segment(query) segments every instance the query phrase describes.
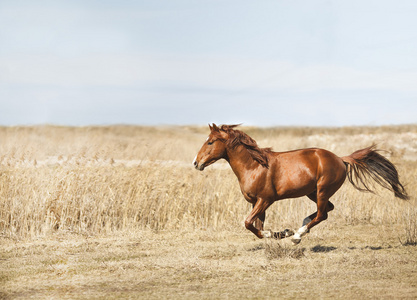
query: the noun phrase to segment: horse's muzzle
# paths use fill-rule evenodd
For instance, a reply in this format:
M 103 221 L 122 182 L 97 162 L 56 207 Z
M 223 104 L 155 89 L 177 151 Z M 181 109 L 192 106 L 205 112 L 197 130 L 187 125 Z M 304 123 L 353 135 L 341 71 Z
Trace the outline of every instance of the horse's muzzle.
M 203 165 L 205 164 L 199 164 L 196 159 L 195 161 L 194 159 L 193 164 L 194 166 L 197 170 L 202 171 L 203 171 L 205 166 Z

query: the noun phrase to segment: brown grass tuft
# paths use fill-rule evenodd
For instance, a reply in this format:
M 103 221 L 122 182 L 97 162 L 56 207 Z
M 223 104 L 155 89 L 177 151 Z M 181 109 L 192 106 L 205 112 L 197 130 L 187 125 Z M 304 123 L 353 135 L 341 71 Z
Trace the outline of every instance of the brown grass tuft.
M 409 209 L 404 211 L 403 216 L 404 239 L 403 241 L 400 237 L 400 240 L 401 244 L 405 246 L 408 245 L 416 246 L 417 244 L 417 207 L 415 206 L 410 205 Z
M 267 258 L 267 259 L 272 260 L 277 259 L 290 258 L 299 259 L 305 256 L 304 254 L 305 248 L 303 248 L 296 246 L 290 245 L 287 243 L 275 240 L 267 240 L 265 243 L 265 254 Z

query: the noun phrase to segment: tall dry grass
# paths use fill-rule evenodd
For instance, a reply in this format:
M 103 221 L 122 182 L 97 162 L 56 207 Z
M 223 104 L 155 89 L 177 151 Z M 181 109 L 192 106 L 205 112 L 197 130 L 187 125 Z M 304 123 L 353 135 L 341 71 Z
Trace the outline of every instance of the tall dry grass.
M 243 198 L 239 190 L 237 179 L 225 162 L 219 162 L 202 172 L 195 171 L 190 163 L 208 134 L 208 129 L 204 127 L 137 127 L 133 126 L 81 127 L 36 126 L 32 127 L 0 127 L 0 230 L 2 235 L 16 238 L 33 237 L 60 231 L 93 234 L 141 228 L 156 230 L 208 229 L 221 230 L 243 230 L 243 222 L 251 207 Z M 242 128 L 263 147 L 270 146 L 279 151 L 308 147 L 323 147 L 341 156 L 374 143 L 389 151 L 385 154 L 397 165 L 402 181 L 411 197 L 409 202 L 396 199 L 387 191 L 379 190 L 377 195 L 361 193 L 346 183 L 331 200 L 337 206 L 323 226 L 336 226 L 341 223 L 399 224 L 404 222 L 405 212 L 416 208 L 417 174 L 417 126 L 346 128 Z M 266 226 L 274 229 L 297 228 L 305 216 L 315 211 L 315 205 L 306 198 L 279 201 L 268 209 Z

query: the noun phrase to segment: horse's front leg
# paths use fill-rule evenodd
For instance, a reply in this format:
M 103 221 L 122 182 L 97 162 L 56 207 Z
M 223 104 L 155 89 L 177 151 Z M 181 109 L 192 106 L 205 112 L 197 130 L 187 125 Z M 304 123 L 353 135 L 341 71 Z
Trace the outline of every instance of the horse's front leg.
M 260 238 L 267 238 L 282 239 L 294 235 L 294 231 L 287 229 L 283 231 L 274 232 L 270 230 L 265 232 L 263 227 L 265 219 L 265 210 L 270 206 L 272 202 L 268 202 L 260 199 L 253 205 L 253 210 L 246 220 L 245 223 L 246 228 L 250 230 L 257 236 Z M 255 226 L 252 225 L 255 221 Z M 257 206 L 259 202 L 259 206 Z M 266 207 L 263 209 L 261 208 Z
M 255 228 L 261 231 L 265 230 L 264 229 L 264 225 L 265 219 L 266 216 L 264 211 L 263 213 L 258 216 L 255 220 L 254 224 Z
M 269 201 L 261 198 L 258 198 L 257 202 L 254 205 L 252 210 L 250 214 L 245 221 L 245 227 L 252 232 L 259 238 L 270 237 L 272 237 L 273 232 L 272 234 L 270 231 L 263 231 L 263 222 L 265 219 L 265 212 L 268 207 L 273 203 Z M 256 221 L 255 220 L 257 221 L 256 227 L 252 224 Z M 261 222 L 261 225 L 258 223 Z

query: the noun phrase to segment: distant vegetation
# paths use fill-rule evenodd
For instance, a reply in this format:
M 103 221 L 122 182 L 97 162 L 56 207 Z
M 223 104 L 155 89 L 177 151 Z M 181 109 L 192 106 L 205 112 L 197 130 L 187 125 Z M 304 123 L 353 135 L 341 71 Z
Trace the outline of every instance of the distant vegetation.
M 237 180 L 226 163 L 217 162 L 202 173 L 194 171 L 191 162 L 210 131 L 205 127 L 138 127 L 134 126 L 80 127 L 35 126 L 31 127 L 0 127 L 0 229 L 3 236 L 32 237 L 58 231 L 104 233 L 135 228 L 157 230 L 186 228 L 207 229 L 241 228 L 250 208 L 240 193 Z M 394 199 L 393 195 L 384 190 L 375 195 L 360 193 L 347 184 L 332 198 L 336 207 L 326 222 L 355 224 L 360 223 L 401 223 L 416 210 L 417 172 L 417 125 L 385 127 L 307 128 L 263 128 L 241 127 L 256 140 L 261 147 L 272 146 L 275 152 L 307 147 L 323 147 L 341 156 L 349 154 L 356 150 L 376 143 L 395 164 L 412 200 L 408 202 Z M 285 200 L 275 203 L 267 212 L 266 228 L 280 229 L 299 226 L 303 218 L 316 209 L 313 203 L 305 199 Z

